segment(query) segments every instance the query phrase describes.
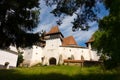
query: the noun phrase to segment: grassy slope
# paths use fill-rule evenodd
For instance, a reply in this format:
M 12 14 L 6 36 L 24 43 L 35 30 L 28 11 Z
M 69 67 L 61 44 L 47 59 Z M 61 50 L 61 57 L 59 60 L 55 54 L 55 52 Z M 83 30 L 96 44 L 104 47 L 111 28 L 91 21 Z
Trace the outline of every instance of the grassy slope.
M 42 67 L 25 68 L 21 68 L 6 70 L 0 70 L 0 80 L 120 80 L 120 79 L 119 75 L 120 76 L 117 72 L 113 71 L 106 71 L 102 70 L 98 67 L 80 68 L 82 67 L 76 66 L 42 66 L 44 67 L 40 66 Z

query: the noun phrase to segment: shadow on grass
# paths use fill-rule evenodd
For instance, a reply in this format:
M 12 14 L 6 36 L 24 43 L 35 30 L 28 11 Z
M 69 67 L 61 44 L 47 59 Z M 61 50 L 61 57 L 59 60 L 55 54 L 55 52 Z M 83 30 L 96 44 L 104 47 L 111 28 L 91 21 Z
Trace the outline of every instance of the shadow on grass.
M 27 74 L 22 74 L 20 73 L 16 70 L 0 70 L 0 80 L 120 80 L 120 74 L 116 73 L 117 74 L 106 74 L 102 73 L 102 74 L 99 73 L 95 74 L 97 73 L 86 74 L 82 74 L 74 75 L 70 76 L 56 73 L 42 74 L 31 74 L 33 75 Z

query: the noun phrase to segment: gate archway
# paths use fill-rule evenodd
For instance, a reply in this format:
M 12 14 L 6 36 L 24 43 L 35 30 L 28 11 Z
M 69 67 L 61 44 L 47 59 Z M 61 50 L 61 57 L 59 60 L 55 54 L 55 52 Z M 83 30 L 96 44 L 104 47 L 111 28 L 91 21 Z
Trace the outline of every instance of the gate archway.
M 52 65 L 56 65 L 56 58 L 53 57 L 49 59 L 49 64 Z

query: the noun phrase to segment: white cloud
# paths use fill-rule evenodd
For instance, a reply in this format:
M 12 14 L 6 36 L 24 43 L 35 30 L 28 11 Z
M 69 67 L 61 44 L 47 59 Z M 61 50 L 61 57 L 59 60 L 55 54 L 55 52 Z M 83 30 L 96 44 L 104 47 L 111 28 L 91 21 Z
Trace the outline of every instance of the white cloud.
M 98 27 L 96 23 L 94 23 L 91 28 L 87 31 L 78 31 L 73 33 L 73 34 L 74 37 L 80 46 L 82 44 L 82 46 L 85 46 L 85 44 L 83 44 L 84 43 L 89 40 L 92 35 L 98 28 Z M 82 43 L 81 43 L 81 42 L 82 42 Z
M 66 16 L 63 20 L 63 25 L 62 23 L 59 27 L 62 32 L 64 35 L 64 36 L 68 36 L 72 34 L 72 23 L 71 23 L 74 19 L 75 17 L 76 19 L 76 15 L 74 13 L 73 16 Z
M 51 27 L 57 25 L 56 22 L 57 18 L 55 17 L 54 16 L 54 15 L 50 13 L 53 8 L 54 10 L 55 6 L 49 7 L 46 6 L 44 1 L 42 0 L 41 1 L 40 4 L 41 2 L 40 7 L 41 7 L 40 12 L 40 22 L 37 28 L 34 29 L 34 33 L 39 32 L 42 30 L 48 31 Z

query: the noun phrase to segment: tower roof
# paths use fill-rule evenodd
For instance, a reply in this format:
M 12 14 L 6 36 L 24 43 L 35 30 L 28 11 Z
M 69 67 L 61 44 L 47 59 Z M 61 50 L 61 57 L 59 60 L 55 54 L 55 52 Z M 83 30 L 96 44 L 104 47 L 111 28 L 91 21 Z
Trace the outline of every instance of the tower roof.
M 70 37 L 63 38 L 62 46 L 74 45 L 78 45 L 77 44 L 74 38 L 72 37 L 74 36 L 68 36 Z
M 60 33 L 60 31 L 58 27 L 59 26 L 55 26 L 51 28 L 51 30 L 46 34 L 48 35 L 49 34 Z
M 94 39 L 95 41 L 93 34 L 92 37 L 85 43 L 89 43 L 94 42 Z

